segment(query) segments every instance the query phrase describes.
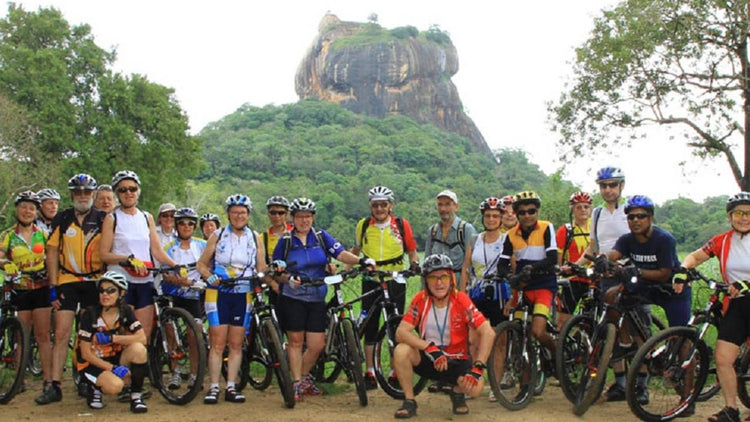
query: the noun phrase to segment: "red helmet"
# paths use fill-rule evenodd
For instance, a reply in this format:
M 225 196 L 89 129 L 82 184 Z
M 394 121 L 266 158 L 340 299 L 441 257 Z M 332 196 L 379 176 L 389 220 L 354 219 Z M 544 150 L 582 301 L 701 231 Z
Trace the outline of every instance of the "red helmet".
M 501 212 L 505 210 L 505 204 L 499 199 L 495 197 L 488 197 L 481 202 L 479 207 L 481 212 L 491 209 L 497 210 L 501 211 Z
M 514 200 L 514 196 L 512 195 L 506 195 L 501 198 L 502 203 L 507 207 L 510 206 L 512 206 L 512 204 Z
M 590 194 L 582 191 L 577 191 L 570 196 L 569 203 L 572 206 L 578 203 L 586 203 L 590 205 L 594 202 Z

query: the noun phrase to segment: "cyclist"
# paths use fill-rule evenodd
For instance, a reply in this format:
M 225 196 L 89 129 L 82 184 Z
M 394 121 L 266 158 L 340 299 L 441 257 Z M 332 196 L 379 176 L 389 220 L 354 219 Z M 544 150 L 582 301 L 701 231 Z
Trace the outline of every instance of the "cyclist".
M 97 187 L 94 199 L 94 207 L 107 213 L 113 212 L 116 206 L 116 202 L 113 190 L 111 185 L 106 184 L 102 184 Z
M 219 280 L 244 276 L 252 276 L 265 270 L 265 251 L 258 235 L 248 227 L 248 220 L 253 207 L 250 198 L 242 194 L 229 195 L 225 202 L 225 209 L 230 224 L 211 235 L 199 260 L 197 269 L 208 285 L 205 295 L 205 310 L 209 325 L 210 352 L 208 358 L 210 386 L 204 400 L 204 404 L 217 404 L 219 399 L 219 380 L 224 350 L 228 345 L 229 351 L 226 380 L 225 401 L 239 403 L 245 402 L 245 397 L 235 387 L 242 358 L 242 346 L 246 331 L 249 327 L 251 307 L 251 287 L 247 282 L 231 286 L 221 286 Z
M 44 382 L 44 390 L 51 388 L 52 382 L 51 372 L 52 354 L 50 339 L 50 317 L 51 305 L 49 301 L 49 291 L 48 280 L 45 272 L 45 246 L 48 235 L 33 222 L 40 204 L 38 195 L 30 190 L 17 195 L 15 199 L 16 224 L 3 231 L 0 235 L 0 262 L 3 266 L 6 276 L 21 276 L 14 284 L 11 301 L 16 308 L 19 319 L 33 331 L 38 347 Z
M 156 230 L 160 245 L 163 247 L 167 244 L 175 240 L 177 237 L 175 225 L 175 214 L 177 210 L 175 205 L 171 203 L 165 203 L 160 205 L 158 212 Z
M 68 347 L 74 319 L 74 313 L 79 306 L 83 308 L 97 304 L 98 297 L 95 281 L 104 270 L 104 265 L 99 256 L 99 246 L 101 235 L 101 226 L 106 213 L 93 208 L 93 193 L 97 186 L 96 179 L 86 174 L 77 174 L 69 179 L 68 186 L 73 202 L 73 206 L 57 214 L 51 226 L 51 233 L 46 245 L 46 264 L 50 285 L 50 301 L 55 309 L 54 326 L 55 326 L 52 362 L 52 387 L 44 391 L 42 395 L 35 400 L 40 405 L 62 400 L 62 392 L 60 386 L 63 369 L 68 356 Z
M 538 212 L 541 207 L 541 198 L 533 191 L 521 191 L 514 196 L 513 209 L 519 220 L 518 226 L 508 231 L 497 266 L 499 272 L 507 274 L 510 270 L 510 261 L 513 256 L 516 260 L 515 272 L 520 280 L 525 286 L 523 293 L 528 302 L 533 304 L 532 335 L 554 355 L 555 347 L 554 340 L 546 328 L 546 324 L 557 288 L 557 282 L 554 268 L 557 263 L 557 248 L 554 228 L 551 222 L 538 220 Z M 506 313 L 511 308 L 507 306 Z
M 262 233 L 262 239 L 266 253 L 266 265 L 270 265 L 271 261 L 271 256 L 280 238 L 286 233 L 290 233 L 293 227 L 291 223 L 287 221 L 290 203 L 285 197 L 276 195 L 270 197 L 266 202 L 266 208 L 268 217 L 271 224 L 268 230 Z M 279 287 L 275 280 L 269 279 L 271 289 L 269 292 L 269 302 L 275 306 L 278 304 L 278 293 Z
M 565 263 L 578 261 L 590 243 L 590 220 L 591 208 L 593 200 L 590 194 L 582 191 L 572 193 L 569 199 L 570 213 L 570 222 L 557 229 L 556 240 L 558 247 L 558 265 L 563 269 Z M 570 288 L 564 290 L 561 298 L 562 304 L 561 310 L 558 314 L 558 328 L 562 326 L 575 308 L 578 302 L 589 289 L 588 279 L 580 277 L 571 277 L 570 282 Z
M 501 233 L 505 233 L 509 230 L 517 226 L 518 222 L 517 216 L 515 214 L 512 207 L 513 199 L 513 195 L 506 195 L 500 199 L 505 207 L 505 212 L 503 213 L 500 231 Z
M 60 194 L 55 190 L 50 188 L 45 188 L 40 190 L 36 193 L 39 198 L 41 204 L 38 210 L 35 224 L 49 236 L 50 231 L 50 227 L 54 218 L 58 211 L 59 202 L 61 198 Z
M 128 288 L 128 282 L 122 274 L 109 270 L 97 282 L 99 299 L 96 305 L 85 308 L 81 315 L 78 334 L 76 361 L 78 369 L 82 375 L 92 386 L 87 402 L 90 408 L 99 409 L 103 408 L 102 393 L 113 395 L 122 392 L 126 378 L 131 380 L 130 409 L 132 413 L 145 413 L 148 409 L 141 396 L 144 380 L 148 372 L 147 360 L 146 337 L 140 322 L 136 318 L 132 309 L 123 302 Z
M 317 205 L 310 199 L 302 197 L 293 200 L 290 206 L 294 228 L 280 239 L 273 253 L 273 260 L 294 263 L 282 274 L 276 276 L 276 281 L 284 283 L 281 287 L 279 301 L 279 319 L 287 334 L 289 343 L 288 352 L 290 370 L 294 379 L 295 401 L 301 401 L 305 395 L 314 396 L 323 394 L 309 373 L 315 364 L 325 344 L 326 306 L 325 299 L 328 287 L 301 284 L 302 278 L 319 279 L 326 276 L 330 256 L 346 264 L 359 264 L 375 267 L 372 259 L 358 257 L 350 252 L 345 250 L 341 243 L 324 230 L 316 230 L 313 226 Z
M 730 299 L 725 304 L 725 313 L 720 325 L 715 353 L 716 371 L 720 384 L 725 407 L 708 419 L 712 421 L 725 422 L 740 422 L 740 416 L 737 403 L 737 380 L 734 364 L 742 345 L 750 334 L 748 311 L 750 307 L 750 295 L 747 295 L 750 277 L 750 238 L 747 234 L 750 233 L 750 192 L 741 192 L 730 197 L 726 204 L 727 217 L 732 229 L 713 237 L 699 249 L 686 256 L 682 263 L 683 268 L 692 269 L 713 257 L 717 258 L 721 275 L 725 283 L 731 284 L 728 293 Z M 681 285 L 675 283 L 675 290 L 681 290 Z M 685 277 L 678 273 L 679 278 Z
M 427 234 L 425 249 L 425 257 L 434 254 L 443 254 L 449 256 L 454 264 L 455 279 L 460 280 L 465 252 L 469 245 L 472 237 L 476 235 L 476 230 L 471 223 L 466 222 L 456 215 L 459 205 L 456 193 L 450 190 L 445 190 L 436 195 L 437 206 L 440 222 L 431 226 Z
M 209 239 L 213 232 L 217 230 L 221 227 L 221 222 L 218 215 L 211 213 L 204 213 L 199 219 L 199 224 L 201 231 L 205 240 Z
M 99 250 L 102 261 L 108 264 L 108 270 L 120 273 L 128 280 L 128 290 L 124 301 L 134 308 L 135 315 L 141 323 L 147 339 L 149 339 L 154 325 L 154 278 L 146 267 L 153 267 L 152 257 L 161 263 L 174 268 L 178 264 L 168 256 L 160 244 L 152 216 L 140 210 L 137 206 L 141 191 L 140 179 L 134 171 L 124 170 L 116 173 L 111 180 L 120 205 L 115 211 L 107 215 L 102 224 L 102 235 Z
M 195 266 L 206 246 L 206 241 L 193 236 L 198 217 L 197 213 L 191 207 L 178 208 L 175 215 L 177 239 L 167 244 L 164 248 L 168 256 L 181 265 L 190 265 Z M 200 299 L 200 291 L 188 288 L 202 279 L 196 268 L 189 270 L 188 276 L 184 278 L 176 274 L 165 274 L 161 287 L 163 294 L 171 296 L 175 307 L 179 307 L 189 312 L 201 325 L 202 311 Z M 175 370 L 168 385 L 168 389 L 179 389 L 182 381 L 179 364 Z M 192 368 L 188 378 L 188 382 L 191 386 L 197 382 L 196 374 L 198 361 L 191 359 Z M 196 343 L 192 342 L 190 346 L 194 347 Z M 194 349 L 193 354 L 198 353 Z
M 446 255 L 430 255 L 423 260 L 422 271 L 426 287 L 413 298 L 396 332 L 397 345 L 394 351 L 393 362 L 400 384 L 403 388 L 405 397 L 403 403 L 394 416 L 399 419 L 410 418 L 416 415 L 417 409 L 413 387 L 413 374 L 440 381 L 446 385 L 452 385 L 450 394 L 454 415 L 468 414 L 469 410 L 466 404 L 465 393 L 477 398 L 484 385 L 483 375 L 495 334 L 490 324 L 465 293 L 455 290 L 454 265 Z M 474 329 L 478 335 L 478 352 L 474 355 L 469 355 L 468 344 L 469 329 Z
M 411 269 L 419 273 L 419 258 L 411 226 L 407 220 L 393 215 L 394 201 L 394 194 L 390 189 L 384 186 L 376 186 L 368 191 L 369 205 L 371 216 L 361 219 L 358 223 L 355 230 L 355 245 L 350 251 L 358 257 L 362 252 L 363 256 L 374 259 L 379 269 L 386 271 L 401 271 L 405 268 L 404 254 L 408 255 Z M 377 308 L 370 320 L 374 322 L 367 325 L 364 336 L 366 365 L 365 382 L 368 390 L 377 388 L 377 381 L 374 374 L 374 351 L 379 325 L 381 309 Z M 389 282 L 389 288 L 397 304 L 399 313 L 403 313 L 406 297 L 406 285 Z M 362 300 L 361 306 L 364 311 L 370 309 L 377 298 L 374 294 Z M 373 283 L 362 283 L 362 295 L 378 287 Z

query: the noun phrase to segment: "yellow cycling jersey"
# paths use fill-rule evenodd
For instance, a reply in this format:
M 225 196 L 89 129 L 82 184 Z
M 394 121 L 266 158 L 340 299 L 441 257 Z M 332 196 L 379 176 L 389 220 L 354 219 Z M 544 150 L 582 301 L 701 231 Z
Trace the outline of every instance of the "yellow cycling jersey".
M 405 219 L 400 219 L 403 229 L 403 236 L 399 227 L 399 223 L 396 217 L 391 216 L 389 224 L 377 225 L 373 218 L 364 218 L 359 221 L 355 230 L 355 244 L 365 256 L 375 260 L 379 269 L 386 271 L 397 271 L 405 269 L 403 256 L 405 252 L 416 250 L 416 245 L 410 225 Z M 366 229 L 363 227 L 367 224 Z

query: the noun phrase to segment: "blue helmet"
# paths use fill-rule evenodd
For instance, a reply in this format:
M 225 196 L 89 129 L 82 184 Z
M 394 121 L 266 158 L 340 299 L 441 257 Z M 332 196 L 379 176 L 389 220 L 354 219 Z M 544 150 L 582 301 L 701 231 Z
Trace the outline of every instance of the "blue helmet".
M 636 208 L 642 208 L 648 210 L 653 216 L 654 210 L 654 202 L 648 197 L 644 195 L 636 195 L 628 198 L 624 210 L 626 214 L 630 212 L 631 209 Z
M 611 166 L 607 166 L 600 169 L 597 173 L 596 182 L 598 183 L 604 180 L 615 179 L 621 181 L 625 181 L 625 175 L 621 168 Z
M 228 211 L 231 206 L 242 206 L 247 208 L 248 212 L 251 212 L 253 208 L 252 202 L 249 197 L 243 194 L 235 194 L 229 196 L 225 201 L 225 211 Z

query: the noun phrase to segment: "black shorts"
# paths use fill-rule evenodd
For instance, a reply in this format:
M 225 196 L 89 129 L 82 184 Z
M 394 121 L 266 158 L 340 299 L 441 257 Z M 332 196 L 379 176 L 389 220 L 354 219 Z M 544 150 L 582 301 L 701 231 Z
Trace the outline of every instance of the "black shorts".
M 278 315 L 282 326 L 286 331 L 293 332 L 303 331 L 307 332 L 324 333 L 326 328 L 326 302 L 308 302 L 294 299 L 284 295 L 280 295 L 279 300 Z
M 154 304 L 154 286 L 153 282 L 146 282 L 148 283 L 138 284 L 128 283 L 128 289 L 125 296 L 125 300 L 127 304 L 133 306 L 135 310 L 137 310 Z
M 57 289 L 58 298 L 61 304 L 60 310 L 76 311 L 79 304 L 81 310 L 91 306 L 96 306 L 99 302 L 99 297 L 95 281 L 78 281 L 59 285 Z
M 15 306 L 18 311 L 32 311 L 35 309 L 51 307 L 49 296 L 49 286 L 45 286 L 40 288 L 27 290 L 14 290 L 11 296 L 11 303 Z
M 727 310 L 721 322 L 718 334 L 718 339 L 726 341 L 741 346 L 750 334 L 750 296 L 741 296 L 730 300 Z
M 414 372 L 422 377 L 442 382 L 451 385 L 456 385 L 458 377 L 463 375 L 472 368 L 473 364 L 469 359 L 450 359 L 448 362 L 448 368 L 444 371 L 438 371 L 434 368 L 434 364 L 427 356 L 424 351 L 420 351 L 420 363 L 414 368 Z
M 380 315 L 383 310 L 378 306 L 368 321 L 364 334 L 365 343 L 373 346 L 376 342 L 377 334 L 379 330 Z M 403 315 L 405 301 L 406 285 L 398 283 L 394 281 L 389 281 L 388 284 L 390 298 L 396 303 L 400 315 Z M 369 310 L 373 304 L 381 295 L 376 293 L 364 298 L 361 303 L 361 309 L 365 310 Z M 371 282 L 363 282 L 362 287 L 362 295 L 379 287 L 378 283 Z
M 559 297 L 561 301 L 562 309 L 560 309 L 562 312 L 570 314 L 574 313 L 576 307 L 581 298 L 588 292 L 589 286 L 587 282 L 570 281 L 570 287 L 566 287 L 562 288 L 562 293 Z
M 84 379 L 93 385 L 96 385 L 98 378 L 105 370 L 96 366 L 92 364 L 88 364 L 87 366 L 80 371 Z M 120 358 L 120 352 L 118 355 L 114 357 L 102 358 L 106 361 L 116 366 L 119 364 Z
M 181 308 L 185 310 L 192 315 L 194 319 L 200 320 L 202 317 L 202 310 L 201 303 L 199 299 L 188 299 L 180 297 L 172 296 L 173 306 Z

